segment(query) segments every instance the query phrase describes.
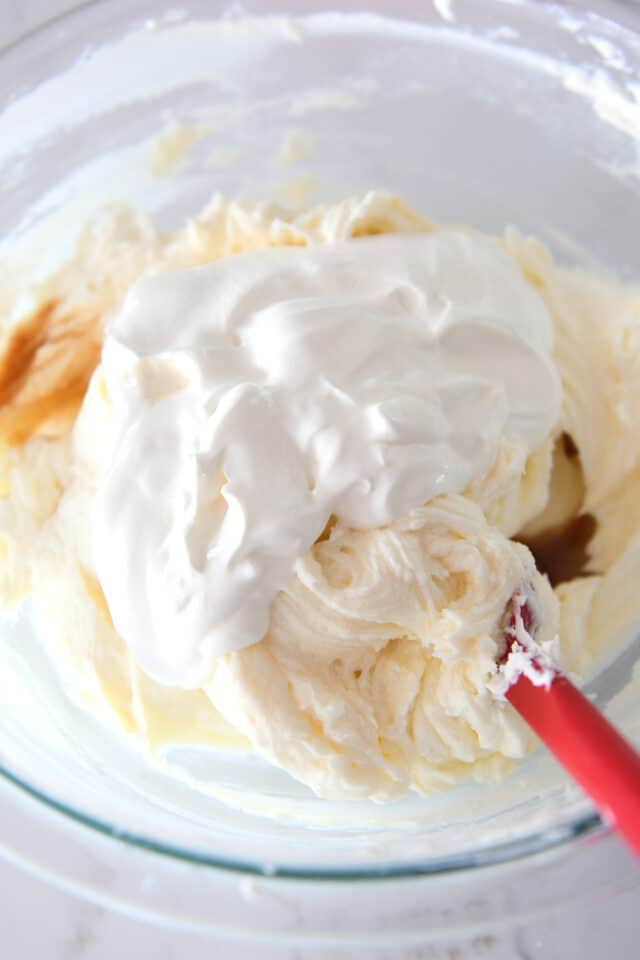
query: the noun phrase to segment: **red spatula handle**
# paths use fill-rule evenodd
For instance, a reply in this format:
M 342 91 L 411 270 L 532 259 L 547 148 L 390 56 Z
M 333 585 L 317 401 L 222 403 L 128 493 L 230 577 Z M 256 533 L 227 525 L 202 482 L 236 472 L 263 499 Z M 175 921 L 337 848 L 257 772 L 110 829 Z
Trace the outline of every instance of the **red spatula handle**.
M 558 674 L 548 687 L 535 685 L 522 673 L 507 692 L 506 697 L 594 802 L 606 821 L 617 829 L 640 858 L 640 755 L 630 744 L 565 676 Z

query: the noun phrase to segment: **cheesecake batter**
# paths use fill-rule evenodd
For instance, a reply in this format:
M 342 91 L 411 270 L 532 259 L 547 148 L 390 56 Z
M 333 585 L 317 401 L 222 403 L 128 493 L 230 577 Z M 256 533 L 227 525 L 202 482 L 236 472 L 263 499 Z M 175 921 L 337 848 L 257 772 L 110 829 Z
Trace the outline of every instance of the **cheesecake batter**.
M 87 230 L 71 263 L 34 292 L 37 308 L 5 329 L 0 361 L 2 595 L 7 606 L 32 594 L 46 647 L 73 695 L 153 754 L 172 742 L 255 750 L 325 797 L 392 799 L 412 788 L 426 792 L 469 778 L 496 779 L 534 746 L 534 738 L 503 698 L 499 662 L 505 605 L 524 581 L 534 585 L 543 609 L 542 643 L 557 644 L 563 667 L 585 678 L 629 636 L 640 612 L 633 585 L 640 570 L 640 349 L 640 295 L 615 281 L 557 267 L 541 244 L 510 230 L 500 241 L 468 230 L 435 227 L 393 197 L 374 193 L 294 217 L 271 206 L 243 207 L 218 197 L 177 235 L 161 236 L 146 219 L 127 211 L 112 212 Z M 542 542 L 565 542 L 576 520 L 583 534 L 572 567 L 546 575 Z

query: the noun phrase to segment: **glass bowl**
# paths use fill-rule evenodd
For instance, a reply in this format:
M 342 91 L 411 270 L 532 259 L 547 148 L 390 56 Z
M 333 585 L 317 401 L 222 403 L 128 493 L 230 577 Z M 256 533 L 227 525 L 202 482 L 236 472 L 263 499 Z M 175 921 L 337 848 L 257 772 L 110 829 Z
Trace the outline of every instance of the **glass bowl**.
M 498 233 L 510 222 L 542 238 L 562 262 L 601 263 L 625 277 L 640 277 L 640 79 L 640 11 L 623 2 L 565 3 L 454 0 L 434 2 L 353 2 L 340 14 L 316 0 L 228 4 L 206 0 L 110 0 L 86 5 L 25 37 L 0 56 L 0 85 L 5 99 L 0 121 L 0 289 L 6 305 L 37 276 L 45 275 L 66 257 L 80 228 L 104 203 L 123 202 L 151 211 L 167 229 L 201 208 L 213 192 L 296 204 L 338 199 L 374 187 L 396 192 L 433 220 L 464 222 Z M 416 797 L 387 805 L 323 802 L 282 773 L 251 757 L 220 756 L 213 770 L 196 750 L 178 752 L 164 770 L 149 766 L 135 749 L 75 706 L 44 654 L 26 602 L 13 620 L 2 623 L 0 649 L 0 845 L 11 855 L 39 865 L 74 889 L 205 929 L 242 929 L 246 903 L 279 882 L 300 903 L 319 885 L 338 891 L 316 923 L 318 937 L 349 936 L 414 935 L 448 925 L 506 921 L 576 894 L 566 872 L 568 862 L 590 863 L 606 842 L 600 818 L 543 751 L 534 754 L 501 785 L 468 785 L 427 799 Z M 639 738 L 640 716 L 636 643 L 598 675 L 587 688 L 631 738 Z M 91 879 L 64 854 L 69 835 L 81 853 L 88 844 L 105 869 Z M 118 887 L 107 867 L 125 844 L 129 873 Z M 353 911 L 338 910 L 345 881 L 351 882 Z M 257 926 L 273 932 L 274 919 L 267 909 Z M 281 930 L 292 936 L 300 922 L 284 917 Z M 592 868 L 591 893 L 608 880 Z M 32 839 L 46 820 L 48 843 Z M 194 882 L 189 863 L 205 867 Z M 380 907 L 381 884 L 391 891 Z M 374 926 L 364 904 L 377 910 Z

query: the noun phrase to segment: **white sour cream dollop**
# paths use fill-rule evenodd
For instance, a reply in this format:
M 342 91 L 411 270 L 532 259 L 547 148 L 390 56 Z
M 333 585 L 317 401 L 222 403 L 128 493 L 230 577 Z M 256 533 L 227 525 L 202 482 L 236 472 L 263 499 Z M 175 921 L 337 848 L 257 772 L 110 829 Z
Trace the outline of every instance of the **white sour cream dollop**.
M 303 248 L 274 249 L 228 257 L 205 266 L 149 276 L 136 284 L 106 334 L 102 363 L 120 434 L 109 472 L 99 489 L 92 520 L 97 571 L 115 626 L 144 670 L 160 682 L 190 688 L 204 686 L 218 656 L 257 642 L 267 630 L 272 600 L 288 581 L 296 563 L 320 535 L 332 515 L 357 528 L 380 527 L 443 493 L 458 492 L 492 465 L 502 435 L 533 450 L 550 432 L 559 414 L 560 386 L 551 357 L 552 323 L 544 304 L 496 241 L 464 231 L 445 230 L 423 235 L 392 235 Z

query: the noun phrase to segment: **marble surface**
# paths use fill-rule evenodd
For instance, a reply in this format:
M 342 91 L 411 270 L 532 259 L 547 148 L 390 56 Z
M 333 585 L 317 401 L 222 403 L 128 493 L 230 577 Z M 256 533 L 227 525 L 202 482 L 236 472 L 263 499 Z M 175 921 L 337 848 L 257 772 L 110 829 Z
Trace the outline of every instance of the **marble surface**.
M 614 899 L 588 908 L 571 908 L 532 926 L 525 925 L 505 934 L 483 934 L 465 942 L 454 940 L 436 945 L 414 946 L 401 951 L 389 950 L 340 951 L 248 945 L 218 941 L 204 937 L 165 930 L 112 912 L 77 899 L 8 864 L 0 863 L 0 955 L 10 960 L 106 960 L 146 957 L 156 960 L 241 960 L 322 960 L 332 958 L 369 958 L 376 960 L 560 960 L 630 960 L 637 955 L 640 930 L 638 890 L 627 892 Z
M 615 960 L 626 960 L 637 955 L 640 938 L 640 908 L 638 889 L 613 895 L 596 904 L 569 907 L 532 924 L 524 924 L 507 933 L 484 933 L 464 942 L 456 940 L 435 945 L 415 946 L 405 950 L 328 951 L 215 941 L 210 938 L 164 929 L 75 898 L 12 864 L 0 861 L 0 957 L 14 960 L 106 960 L 151 957 L 155 960 L 201 960 L 216 956 L 216 960 L 278 958 L 285 960 L 319 960 L 324 957 L 370 957 L 374 960 L 400 957 L 429 960 L 544 960 L 600 960 L 605 956 Z M 0 46 L 7 43 L 41 21 L 78 4 L 63 0 L 4 0 L 0 5 Z M 601 870 L 611 872 L 612 887 L 615 887 L 615 868 L 604 851 Z

